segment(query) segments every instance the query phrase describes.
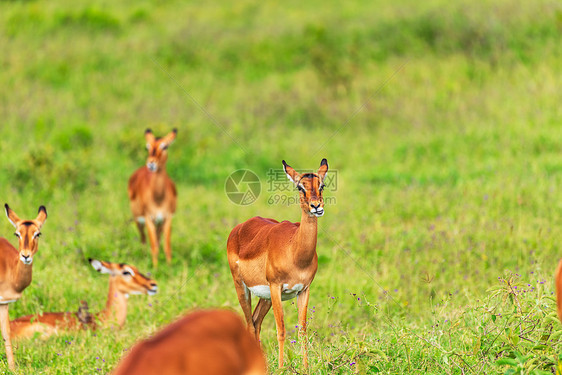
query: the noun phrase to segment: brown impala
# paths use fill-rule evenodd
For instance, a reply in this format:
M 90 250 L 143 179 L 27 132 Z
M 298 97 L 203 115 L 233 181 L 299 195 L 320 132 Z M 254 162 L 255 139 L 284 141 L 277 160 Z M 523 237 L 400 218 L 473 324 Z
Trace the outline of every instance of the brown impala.
M 297 297 L 299 328 L 304 367 L 308 367 L 306 332 L 306 317 L 309 298 L 309 289 L 317 270 L 317 218 L 324 214 L 322 192 L 324 186 L 323 182 L 328 170 L 327 160 L 323 158 L 317 173 L 299 174 L 283 160 L 284 171 L 300 192 L 301 219 L 300 223 L 255 217 L 238 225 L 231 231 L 227 244 L 228 260 L 240 304 L 244 313 L 249 330 L 259 338 L 262 321 L 272 306 L 276 323 L 279 348 L 279 367 L 283 367 L 283 354 L 285 331 L 282 301 Z M 250 292 L 260 298 L 252 315 Z
M 227 310 L 205 310 L 193 312 L 166 327 L 149 338 L 135 345 L 114 371 L 112 375 L 266 375 L 266 362 L 258 342 L 246 329 L 243 322 L 237 314 Z
M 145 138 L 147 143 L 148 155 L 146 165 L 140 168 L 130 177 L 128 185 L 128 192 L 132 213 L 140 233 L 141 242 L 145 243 L 144 225 L 146 225 L 151 247 L 153 265 L 157 266 L 158 262 L 159 242 L 163 230 L 164 233 L 164 249 L 168 263 L 171 263 L 171 229 L 172 217 L 175 212 L 177 193 L 175 185 L 166 172 L 167 150 L 176 137 L 177 128 L 162 138 L 156 138 L 149 128 L 145 132 Z
M 18 217 L 14 211 L 9 208 L 8 204 L 5 204 L 5 208 L 8 219 L 16 229 L 15 234 L 18 238 L 19 246 L 19 251 L 14 248 L 5 238 L 0 238 L 0 325 L 5 345 L 7 359 L 9 368 L 14 369 L 15 365 L 10 336 L 10 327 L 8 307 L 10 303 L 17 301 L 21 296 L 24 289 L 30 285 L 32 278 L 32 267 L 33 257 L 38 249 L 38 239 L 41 234 L 40 230 L 47 217 L 47 212 L 45 206 L 40 206 L 37 217 L 33 220 L 23 220 Z
M 562 258 L 559 262 L 556 272 L 555 277 L 555 283 L 557 302 L 557 309 L 559 318 L 562 322 Z
M 140 273 L 137 268 L 131 265 L 113 263 L 90 259 L 91 266 L 99 272 L 109 274 L 109 290 L 105 309 L 94 316 L 104 325 L 114 324 L 121 326 L 125 323 L 127 312 L 127 303 L 129 294 L 146 294 L 153 295 L 158 291 L 156 282 Z M 29 315 L 18 318 L 10 322 L 12 338 L 27 338 L 39 333 L 44 337 L 63 331 L 79 330 L 86 326 L 96 327 L 96 319 L 88 314 L 86 305 L 85 309 L 81 307 L 78 313 L 72 312 L 49 312 L 37 315 Z

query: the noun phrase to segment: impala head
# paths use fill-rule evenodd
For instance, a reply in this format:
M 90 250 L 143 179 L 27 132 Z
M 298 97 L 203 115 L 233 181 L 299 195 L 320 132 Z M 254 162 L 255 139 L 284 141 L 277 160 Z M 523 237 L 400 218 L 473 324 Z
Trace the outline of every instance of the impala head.
M 41 234 L 40 230 L 47 217 L 47 212 L 44 206 L 39 206 L 38 214 L 36 218 L 32 220 L 22 220 L 17 215 L 6 203 L 5 205 L 5 209 L 8 219 L 16 229 L 15 236 L 18 237 L 20 259 L 24 264 L 29 265 L 33 262 L 33 257 L 37 251 L 38 247 L 38 240 Z
M 121 293 L 126 294 L 146 294 L 153 295 L 157 293 L 157 285 L 156 281 L 147 277 L 138 271 L 138 269 L 134 266 L 122 263 L 114 263 L 102 261 L 90 258 L 89 261 L 93 268 L 97 271 L 101 273 L 109 274 L 112 282 L 116 283 L 117 290 Z
M 283 160 L 283 168 L 288 177 L 295 185 L 299 191 L 300 197 L 301 208 L 311 216 L 321 217 L 324 213 L 324 203 L 322 195 L 324 186 L 324 181 L 328 168 L 327 159 L 323 158 L 317 173 L 310 173 L 300 174 L 297 172 Z
M 145 131 L 146 146 L 148 151 L 148 156 L 146 164 L 147 168 L 152 172 L 156 172 L 159 168 L 163 168 L 166 162 L 167 158 L 167 149 L 176 137 L 177 129 L 173 128 L 172 132 L 161 138 L 156 138 L 153 134 L 150 128 Z

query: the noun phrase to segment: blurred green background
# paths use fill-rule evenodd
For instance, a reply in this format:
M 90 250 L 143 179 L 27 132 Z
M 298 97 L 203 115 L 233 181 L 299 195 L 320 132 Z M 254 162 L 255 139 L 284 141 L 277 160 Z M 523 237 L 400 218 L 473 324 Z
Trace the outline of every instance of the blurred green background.
M 234 225 L 256 215 L 296 221 L 300 216 L 299 206 L 268 202 L 267 172 L 281 167 L 282 158 L 298 170 L 316 169 L 324 156 L 337 174 L 338 189 L 326 191 L 326 213 L 319 221 L 319 269 L 311 290 L 310 317 L 311 373 L 334 374 L 357 373 L 552 373 L 559 362 L 561 326 L 555 315 L 553 272 L 559 258 L 561 157 L 562 5 L 557 1 L 325 1 L 100 1 L 0 1 L 0 202 L 7 202 L 21 217 L 34 218 L 38 205 L 46 204 L 49 215 L 35 262 L 32 284 L 9 310 L 12 317 L 44 311 L 75 311 L 84 298 L 96 312 L 105 304 L 107 280 L 89 267 L 87 257 L 133 264 L 159 281 L 160 291 L 155 297 L 132 296 L 127 325 L 121 330 L 108 329 L 16 343 L 17 374 L 109 373 L 127 347 L 194 307 L 230 307 L 240 312 L 226 260 L 226 238 Z M 173 265 L 152 269 L 148 247 L 141 245 L 130 214 L 126 191 L 128 176 L 146 161 L 143 133 L 148 126 L 159 136 L 177 126 L 179 135 L 169 150 L 168 172 L 178 186 L 178 209 L 172 226 Z M 277 347 L 273 315 L 266 317 L 262 337 L 272 373 L 302 373 L 294 300 L 285 304 L 288 366 L 277 371 Z M 261 177 L 262 192 L 256 203 L 242 207 L 231 203 L 224 192 L 226 178 L 237 169 L 249 169 Z M 0 234 L 13 241 L 11 225 L 4 219 Z

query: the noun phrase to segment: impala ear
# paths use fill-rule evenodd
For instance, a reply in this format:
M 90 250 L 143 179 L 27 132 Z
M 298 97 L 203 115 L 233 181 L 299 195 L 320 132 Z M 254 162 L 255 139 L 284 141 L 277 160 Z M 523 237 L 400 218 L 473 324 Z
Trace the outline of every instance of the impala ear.
M 296 185 L 300 179 L 300 174 L 297 172 L 283 160 L 282 161 L 284 170 L 286 174 L 290 181 L 294 183 Z
M 163 149 L 167 149 L 170 144 L 175 140 L 177 133 L 177 128 L 175 128 L 161 140 L 160 148 Z
M 39 228 L 41 228 L 47 218 L 47 211 L 45 207 L 44 205 L 40 206 L 38 211 L 38 215 L 35 220 L 39 225 Z
M 5 209 L 6 215 L 8 219 L 13 226 L 17 228 L 17 223 L 21 220 L 12 209 L 11 210 L 6 202 L 5 207 Z
M 317 173 L 321 181 L 323 182 L 325 177 L 328 170 L 328 166 L 327 159 L 325 158 L 323 159 L 322 160 L 320 166 Z
M 155 141 L 155 137 L 152 132 L 153 131 L 149 128 L 148 127 L 145 131 L 145 139 L 147 143 L 147 148 L 151 143 Z
M 89 261 L 93 268 L 97 271 L 103 274 L 113 274 L 113 271 L 109 268 L 104 265 L 105 262 L 100 261 L 95 259 L 89 258 Z

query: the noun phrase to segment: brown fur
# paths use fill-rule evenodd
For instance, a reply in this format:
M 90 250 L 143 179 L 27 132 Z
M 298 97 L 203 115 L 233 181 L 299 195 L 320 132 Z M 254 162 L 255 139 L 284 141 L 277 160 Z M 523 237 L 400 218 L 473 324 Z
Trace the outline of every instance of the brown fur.
M 175 139 L 177 131 L 176 129 L 161 139 L 155 137 L 148 128 L 145 135 L 149 155 L 145 166 L 141 167 L 130 177 L 128 185 L 128 192 L 131 210 L 139 231 L 142 244 L 146 242 L 144 231 L 144 226 L 146 226 L 150 242 L 153 263 L 156 267 L 158 262 L 159 242 L 163 230 L 164 233 L 164 249 L 168 263 L 171 263 L 171 227 L 172 217 L 176 209 L 177 191 L 175 185 L 166 172 L 167 150 L 168 146 Z M 144 219 L 144 224 L 138 221 L 139 216 Z M 160 217 L 162 222 L 156 221 Z
M 555 282 L 557 301 L 557 310 L 559 318 L 562 322 L 562 258 L 559 262 L 556 272 L 555 277 Z
M 300 190 L 301 223 L 293 223 L 286 221 L 279 222 L 275 220 L 256 217 L 238 225 L 232 230 L 227 243 L 227 255 L 237 294 L 250 332 L 254 334 L 258 340 L 263 319 L 273 305 L 279 348 L 279 366 L 283 367 L 283 351 L 285 336 L 285 330 L 282 303 L 285 283 L 289 289 L 300 283 L 303 289 L 298 293 L 297 303 L 299 312 L 299 336 L 301 341 L 304 366 L 308 366 L 306 340 L 306 314 L 309 296 L 309 289 L 318 267 L 316 248 L 317 236 L 317 217 L 312 212 L 323 214 L 322 184 L 328 169 L 327 161 L 323 159 L 317 174 L 301 175 L 283 161 L 285 172 Z M 255 286 L 269 286 L 271 299 L 260 298 L 253 314 L 251 308 L 251 296 L 248 288 Z
M 87 303 L 83 302 L 77 312 L 50 312 L 20 317 L 10 322 L 11 332 L 11 337 L 15 339 L 28 338 L 38 333 L 44 338 L 63 331 L 76 331 L 86 328 L 96 329 L 96 321 L 100 321 L 103 325 L 114 324 L 120 327 L 125 323 L 127 312 L 127 295 L 134 292 L 142 294 L 156 291 L 156 282 L 140 273 L 137 268 L 131 265 L 99 261 L 99 272 L 110 274 L 108 295 L 105 309 L 93 316 L 88 311 Z M 98 266 L 98 261 L 91 259 L 90 261 L 94 267 Z M 124 275 L 124 272 L 134 273 L 132 275 Z
M 16 235 L 19 240 L 19 251 L 14 248 L 6 239 L 0 237 L 0 326 L 5 344 L 6 354 L 9 368 L 14 369 L 15 365 L 12 348 L 8 307 L 9 309 L 9 303 L 19 299 L 24 289 L 29 286 L 32 280 L 32 260 L 38 249 L 38 241 L 40 234 L 40 230 L 47 217 L 47 212 L 44 206 L 40 206 L 36 219 L 32 220 L 23 220 L 18 217 L 16 213 L 5 204 L 6 215 L 16 229 Z M 31 263 L 25 264 L 24 260 Z
M 235 313 L 225 310 L 210 310 L 208 311 L 196 311 L 167 326 L 158 332 L 152 337 L 136 344 L 112 373 L 116 375 L 266 375 L 266 362 L 262 351 L 252 335 L 247 332 L 242 321 Z

